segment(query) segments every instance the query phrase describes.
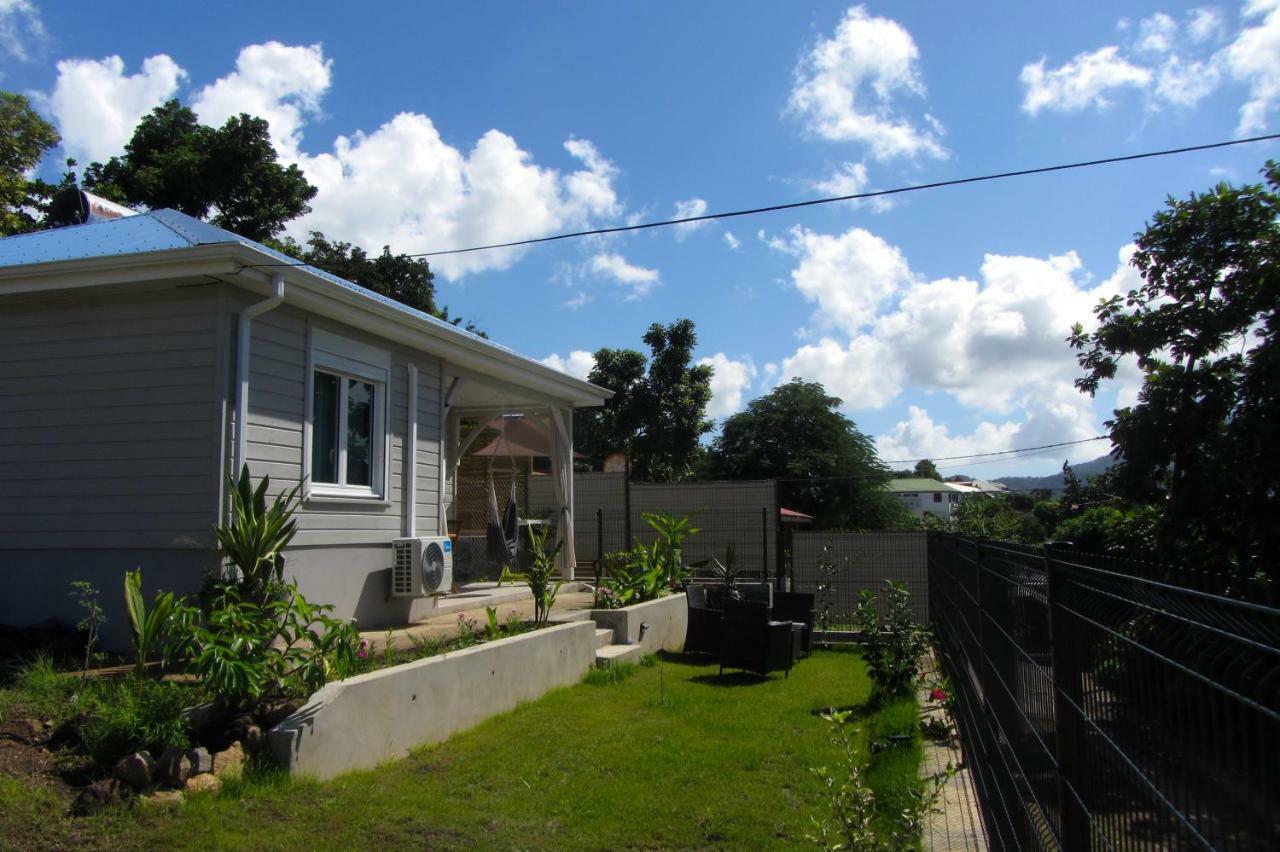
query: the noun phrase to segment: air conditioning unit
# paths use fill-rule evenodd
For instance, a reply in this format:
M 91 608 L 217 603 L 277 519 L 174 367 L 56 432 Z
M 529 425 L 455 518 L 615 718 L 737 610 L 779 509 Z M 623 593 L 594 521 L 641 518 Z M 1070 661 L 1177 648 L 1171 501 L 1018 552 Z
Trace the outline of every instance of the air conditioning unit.
M 453 542 L 447 537 L 397 538 L 393 543 L 394 555 L 391 578 L 391 596 L 396 597 L 421 597 L 447 593 L 452 586 L 453 562 Z

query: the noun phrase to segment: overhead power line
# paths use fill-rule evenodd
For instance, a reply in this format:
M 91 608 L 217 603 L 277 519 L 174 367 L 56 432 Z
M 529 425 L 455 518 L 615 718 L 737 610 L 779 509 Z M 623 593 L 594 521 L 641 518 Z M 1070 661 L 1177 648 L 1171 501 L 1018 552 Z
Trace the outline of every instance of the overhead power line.
M 1089 438 L 1030 447 L 1018 448 L 1002 451 L 997 451 L 947 457 L 926 457 L 910 459 L 886 460 L 884 464 L 894 464 L 909 463 L 929 460 L 933 462 L 1009 455 L 1076 445 L 1095 441 L 1109 439 L 1105 434 Z
M 1023 169 L 829 197 L 635 224 L 570 232 L 541 237 L 484 245 L 410 253 L 406 257 L 423 258 L 526 246 L 581 237 L 605 235 L 761 214 L 834 203 L 874 198 L 941 188 L 1091 167 L 1223 148 L 1280 139 L 1280 134 L 1269 134 L 1246 138 L 1061 164 Z M 247 267 L 298 266 L 307 264 L 297 261 L 273 263 L 252 264 Z

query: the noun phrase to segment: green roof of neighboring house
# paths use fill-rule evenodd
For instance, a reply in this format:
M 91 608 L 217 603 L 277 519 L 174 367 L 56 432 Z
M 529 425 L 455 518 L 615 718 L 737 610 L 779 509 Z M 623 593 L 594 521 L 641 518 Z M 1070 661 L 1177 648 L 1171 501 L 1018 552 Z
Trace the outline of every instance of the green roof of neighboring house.
M 902 479 L 893 479 L 886 483 L 885 488 L 892 492 L 946 492 L 955 490 L 948 484 L 934 479 L 924 478 L 906 478 Z

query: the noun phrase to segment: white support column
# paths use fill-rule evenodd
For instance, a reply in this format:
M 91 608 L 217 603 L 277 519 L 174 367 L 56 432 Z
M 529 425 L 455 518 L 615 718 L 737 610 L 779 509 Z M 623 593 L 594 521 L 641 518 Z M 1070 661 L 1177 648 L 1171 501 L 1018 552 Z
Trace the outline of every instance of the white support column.
M 550 412 L 551 435 L 553 442 L 552 462 L 555 497 L 560 508 L 557 529 L 557 540 L 563 542 L 561 553 L 561 575 L 566 581 L 573 580 L 576 566 L 576 555 L 574 542 L 572 409 L 552 408 Z

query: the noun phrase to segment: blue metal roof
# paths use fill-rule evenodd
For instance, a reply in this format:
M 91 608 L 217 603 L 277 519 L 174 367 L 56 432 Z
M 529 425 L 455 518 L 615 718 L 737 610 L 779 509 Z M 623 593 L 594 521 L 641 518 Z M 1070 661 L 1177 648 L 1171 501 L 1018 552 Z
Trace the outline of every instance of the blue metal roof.
M 292 266 L 303 269 L 336 285 L 415 317 L 425 322 L 469 336 L 490 346 L 544 367 L 541 362 L 352 282 L 306 264 L 268 247 L 172 209 L 161 209 L 146 213 L 103 222 L 63 227 L 0 239 L 0 267 L 146 253 L 214 244 L 238 243 L 277 258 L 282 266 Z

